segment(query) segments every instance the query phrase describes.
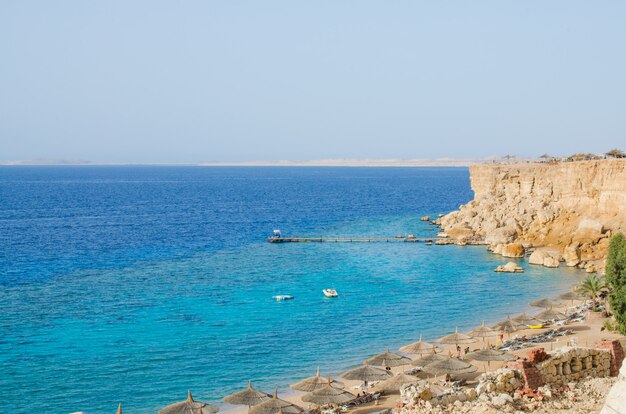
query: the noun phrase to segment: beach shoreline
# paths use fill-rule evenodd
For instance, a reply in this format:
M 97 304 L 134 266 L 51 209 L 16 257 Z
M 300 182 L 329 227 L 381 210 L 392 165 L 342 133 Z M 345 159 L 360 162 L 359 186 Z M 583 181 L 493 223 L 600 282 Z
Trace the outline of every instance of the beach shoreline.
M 577 335 L 582 342 L 577 342 L 579 346 L 594 345 L 589 341 L 595 338 L 595 342 L 599 329 L 597 320 L 585 321 L 576 324 L 577 331 L 585 331 L 585 335 Z M 378 405 L 368 404 L 350 411 L 362 414 L 394 408 L 398 395 L 391 395 Z M 303 402 L 301 398 L 305 393 L 288 388 L 278 388 L 278 397 L 304 408 L 312 408 L 313 406 Z M 341 378 L 340 374 L 360 365 L 350 365 L 333 372 L 322 372 L 322 376 L 329 376 L 344 383 L 345 389 L 354 392 L 353 387 L 360 385 L 360 381 L 352 381 Z M 529 350 L 539 347 L 545 347 L 548 352 L 561 346 L 565 341 L 558 340 L 554 342 L 548 342 L 532 347 L 524 348 L 511 353 L 517 356 L 524 356 Z M 235 406 L 218 402 L 221 412 L 228 414 L 245 414 L 249 410 L 245 407 Z M 526 310 L 521 306 L 513 311 L 504 313 L 493 319 L 501 320 L 516 315 Z M 540 330 L 530 329 L 517 331 L 513 336 L 534 335 L 545 331 L 545 328 Z M 450 353 L 455 356 L 456 352 L 454 345 L 437 345 L 442 354 Z M 434 343 L 437 338 L 453 331 L 455 327 L 451 326 L 435 338 L 422 338 L 427 342 Z M 545 296 L 552 298 L 568 291 L 577 284 L 573 284 L 570 288 L 551 292 Z M 485 372 L 488 364 L 477 361 L 471 362 L 479 368 L 477 374 Z M 391 369 L 394 374 L 406 371 L 407 366 Z M 622 337 L 618 334 L 604 333 L 606 337 L 612 339 Z M 475 327 L 479 326 L 484 320 L 476 320 Z M 363 360 L 372 356 L 373 354 L 363 355 Z M 483 345 L 482 340 L 471 345 Z M 273 390 L 262 390 L 272 395 Z M 585 270 L 576 270 L 583 276 Z M 484 321 L 489 325 L 497 321 Z M 390 348 L 391 353 L 399 351 Z M 578 305 L 581 301 L 573 301 Z M 473 350 L 478 346 L 472 346 Z M 311 375 L 315 374 L 312 369 Z M 541 311 L 537 307 L 537 312 Z M 496 369 L 492 367 L 488 370 Z M 493 340 L 487 342 L 493 343 Z M 573 335 L 562 338 L 567 338 Z

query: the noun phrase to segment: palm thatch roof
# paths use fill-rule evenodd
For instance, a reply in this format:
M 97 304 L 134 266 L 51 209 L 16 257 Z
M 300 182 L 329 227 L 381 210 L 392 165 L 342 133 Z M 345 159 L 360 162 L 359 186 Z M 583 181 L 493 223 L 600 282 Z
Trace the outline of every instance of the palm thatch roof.
M 376 385 L 376 389 L 384 391 L 387 393 L 397 393 L 402 386 L 408 384 L 414 384 L 421 380 L 413 375 L 403 374 L 405 373 L 400 373 Z
M 317 405 L 332 404 L 342 404 L 352 400 L 356 397 L 349 392 L 340 389 L 332 386 L 329 377 L 327 384 L 321 388 L 320 388 L 302 396 L 302 401 L 312 403 Z
M 566 300 L 585 300 L 586 298 L 583 294 L 574 290 L 570 291 L 562 294 L 558 296 L 559 299 Z
M 510 333 L 515 332 L 522 329 L 526 329 L 528 327 L 524 324 L 513 320 L 508 316 L 507 319 L 497 323 L 492 328 L 501 332 Z
M 463 334 L 458 332 L 458 327 L 457 327 L 454 334 L 447 335 L 437 340 L 437 342 L 445 344 L 454 344 L 456 345 L 461 344 L 466 344 L 473 343 L 477 341 L 476 339 L 469 335 Z
M 543 324 L 544 321 L 540 320 L 533 316 L 526 313 L 522 313 L 522 314 L 512 318 L 512 320 L 521 324 L 523 324 L 527 326 L 534 326 Z
M 538 319 L 545 321 L 566 319 L 567 317 L 566 315 L 560 312 L 554 310 L 550 308 L 534 316 Z
M 490 337 L 498 335 L 498 332 L 489 327 L 485 325 L 484 320 L 481 325 L 468 333 L 472 337 L 483 338 Z
M 538 300 L 529 303 L 530 306 L 542 308 L 549 308 L 561 306 L 563 305 L 562 303 L 546 298 Z
M 271 399 L 271 395 L 257 390 L 252 387 L 251 381 L 250 380 L 246 389 L 229 395 L 223 398 L 223 401 L 226 403 L 236 405 L 245 405 L 250 407 Z
M 543 159 L 551 159 L 556 158 L 546 153 L 545 153 L 538 158 Z
M 397 354 L 389 352 L 389 348 L 387 348 L 385 352 L 377 355 L 373 357 L 366 360 L 366 364 L 374 366 L 393 367 L 411 364 L 411 359 L 407 357 Z
M 406 354 L 424 355 L 425 354 L 436 353 L 437 351 L 434 345 L 427 342 L 422 341 L 422 336 L 420 335 L 419 341 L 410 344 L 399 348 L 399 351 Z
M 123 414 L 122 411 L 122 405 L 123 404 L 119 403 L 117 411 L 117 414 Z
M 626 158 L 626 154 L 625 152 L 618 149 L 613 149 L 604 154 L 610 157 L 617 158 Z
M 420 367 L 423 367 L 434 362 L 442 361 L 447 359 L 447 357 L 439 354 L 433 354 L 435 353 L 428 355 L 422 355 L 420 358 L 413 360 L 412 365 Z
M 273 397 L 270 399 L 260 403 L 251 408 L 248 413 L 251 414 L 299 414 L 305 411 L 300 407 L 287 401 L 277 398 L 277 390 L 276 388 Z
M 476 371 L 477 367 L 465 361 L 449 356 L 445 358 L 445 360 L 434 362 L 423 367 L 423 370 L 428 373 L 435 375 L 448 374 L 454 375 L 455 374 L 471 373 Z
M 186 400 L 169 405 L 159 411 L 158 414 L 213 414 L 218 412 L 219 408 L 213 405 L 194 400 L 190 391 L 188 391 L 188 396 Z M 118 408 L 118 412 L 121 412 L 121 403 Z
M 315 376 L 310 377 L 291 385 L 290 387 L 295 390 L 306 392 L 312 392 L 316 390 L 320 389 L 328 385 L 330 380 L 330 386 L 337 388 L 343 388 L 344 384 L 335 380 L 328 378 L 328 379 L 321 377 L 319 367 Z
M 466 355 L 466 358 L 473 360 L 480 361 L 508 361 L 516 359 L 513 355 L 509 354 L 504 351 L 489 349 L 483 349 L 477 351 L 471 352 Z
M 341 374 L 342 378 L 350 380 L 371 381 L 377 381 L 384 380 L 392 376 L 392 374 L 386 370 L 378 368 L 366 364 L 359 367 L 348 371 Z

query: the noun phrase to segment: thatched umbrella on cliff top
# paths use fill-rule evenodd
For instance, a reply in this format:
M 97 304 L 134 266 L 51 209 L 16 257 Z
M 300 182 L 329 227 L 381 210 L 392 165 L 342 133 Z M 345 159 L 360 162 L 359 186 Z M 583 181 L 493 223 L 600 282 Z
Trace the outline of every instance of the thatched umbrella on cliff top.
M 300 407 L 287 401 L 277 398 L 277 390 L 276 388 L 274 394 L 272 398 L 268 400 L 256 405 L 249 410 L 249 414 L 299 414 L 305 411 Z
M 428 373 L 435 375 L 449 374 L 451 375 L 458 374 L 471 373 L 476 371 L 477 367 L 465 361 L 455 358 L 451 356 L 447 356 L 445 360 L 434 362 L 424 367 L 423 370 Z
M 163 409 L 159 410 L 159 414 L 213 414 L 219 412 L 219 407 L 199 401 L 195 401 L 192 396 L 190 391 L 188 391 L 188 396 L 186 400 L 169 405 Z M 121 410 L 121 406 L 117 410 Z
M 399 348 L 399 351 L 406 354 L 424 355 L 425 354 L 436 353 L 437 351 L 434 345 L 426 342 L 422 341 L 422 336 L 420 335 L 419 341 L 410 344 Z
M 340 404 L 348 402 L 354 399 L 355 395 L 341 389 L 332 386 L 329 377 L 327 384 L 321 388 L 320 388 L 302 396 L 302 401 L 312 403 L 317 405 L 332 404 Z
M 457 327 L 454 334 L 447 335 L 437 340 L 438 343 L 459 345 L 460 344 L 467 344 L 476 342 L 478 340 L 469 335 L 463 334 L 458 332 L 458 327 Z
M 407 384 L 414 384 L 421 380 L 416 376 L 400 373 L 376 385 L 377 390 L 385 391 L 387 393 L 395 393 L 399 392 L 400 387 Z
M 535 316 L 536 318 L 544 321 L 559 320 L 566 319 L 567 317 L 566 315 L 560 312 L 556 311 L 551 308 L 540 313 Z
M 290 386 L 292 389 L 305 392 L 312 392 L 318 389 L 320 389 L 330 384 L 332 387 L 339 388 L 343 388 L 344 384 L 329 378 L 328 379 L 321 377 L 319 367 L 315 376 L 307 378 L 297 383 Z
M 365 362 L 369 365 L 373 366 L 394 367 L 405 365 L 409 365 L 411 363 L 411 359 L 407 357 L 397 354 L 389 352 L 389 348 L 387 348 L 385 352 L 368 359 Z
M 393 375 L 388 371 L 365 364 L 364 365 L 349 371 L 345 372 L 341 375 L 342 378 L 350 380 L 356 380 L 363 381 L 366 387 L 369 381 L 376 381 L 385 380 Z
M 223 398 L 223 401 L 229 404 L 238 405 L 245 405 L 249 407 L 254 406 L 263 402 L 271 399 L 271 395 L 257 390 L 252 387 L 251 381 L 250 380 L 246 389 L 229 395 Z
M 530 303 L 529 304 L 530 306 L 542 308 L 549 308 L 563 306 L 563 304 L 559 302 L 549 299 L 545 298 L 543 299 L 537 300 Z

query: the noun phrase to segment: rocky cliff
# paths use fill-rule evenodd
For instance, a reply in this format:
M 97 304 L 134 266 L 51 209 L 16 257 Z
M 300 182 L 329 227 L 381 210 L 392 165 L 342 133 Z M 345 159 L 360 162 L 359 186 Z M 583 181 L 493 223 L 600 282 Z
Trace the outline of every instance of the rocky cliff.
M 610 236 L 620 231 L 626 231 L 626 160 L 622 159 L 553 163 L 481 164 L 470 166 L 471 185 L 475 195 L 474 200 L 438 220 L 443 232 L 454 242 L 460 244 L 487 244 L 492 251 L 508 257 L 520 257 L 534 250 L 529 259 L 530 263 L 556 267 L 563 262 L 567 265 L 583 268 L 590 272 L 603 270 Z

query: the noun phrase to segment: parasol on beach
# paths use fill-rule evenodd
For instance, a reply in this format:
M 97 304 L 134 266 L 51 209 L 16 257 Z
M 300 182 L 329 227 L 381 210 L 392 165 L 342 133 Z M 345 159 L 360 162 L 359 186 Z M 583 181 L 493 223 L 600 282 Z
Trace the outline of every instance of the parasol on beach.
M 438 343 L 459 345 L 460 344 L 467 344 L 472 343 L 478 341 L 470 335 L 463 334 L 458 332 L 458 327 L 457 327 L 454 334 L 447 335 L 437 340 Z
M 300 407 L 287 401 L 277 398 L 277 387 L 272 398 L 256 405 L 249 410 L 249 414 L 301 414 L 304 410 Z
M 356 380 L 363 381 L 367 386 L 367 382 L 372 381 L 377 381 L 384 380 L 392 376 L 392 375 L 389 371 L 374 367 L 369 365 L 366 363 L 359 367 L 341 374 L 342 378 L 350 380 Z
M 416 376 L 400 373 L 376 385 L 377 389 L 385 392 L 386 393 L 397 393 L 402 386 L 408 384 L 414 384 L 421 380 Z
M 563 306 L 563 304 L 547 298 L 537 300 L 529 303 L 530 306 L 534 307 L 545 308 L 549 308 Z
M 515 359 L 514 356 L 504 351 L 492 349 L 484 349 L 468 353 L 465 357 L 472 360 L 477 361 L 486 361 L 489 368 L 491 361 L 510 361 Z
M 330 384 L 330 386 L 337 388 L 343 388 L 344 384 L 340 382 L 334 380 L 330 378 L 327 379 L 320 376 L 320 371 L 318 367 L 316 375 L 305 379 L 297 383 L 290 386 L 292 389 L 305 392 L 312 392 L 322 388 Z
M 566 315 L 560 312 L 556 311 L 551 308 L 548 309 L 534 316 L 538 319 L 544 321 L 559 320 L 566 319 L 567 317 Z
M 160 414 L 213 414 L 219 412 L 219 407 L 199 401 L 194 400 L 190 391 L 188 391 L 188 396 L 186 400 L 169 405 L 157 412 Z M 121 403 L 118 408 L 118 413 L 121 413 Z
M 524 324 L 510 318 L 510 315 L 506 320 L 499 322 L 494 325 L 493 329 L 506 333 L 510 333 L 515 332 L 522 329 L 526 329 L 528 327 Z
M 252 387 L 251 381 L 249 381 L 248 386 L 245 390 L 234 393 L 227 396 L 222 399 L 226 403 L 236 405 L 244 405 L 249 407 L 254 406 L 263 402 L 271 399 L 271 395 L 257 390 Z
M 575 300 L 584 300 L 587 298 L 582 294 L 574 290 L 570 291 L 562 294 L 558 296 L 559 299 L 572 301 Z
M 412 365 L 420 367 L 423 367 L 434 362 L 442 361 L 447 359 L 447 357 L 439 354 L 435 354 L 433 353 L 429 355 L 422 355 L 420 358 L 413 360 Z
M 411 363 L 411 359 L 407 357 L 397 354 L 389 352 L 389 347 L 384 353 L 375 356 L 366 360 L 365 363 L 372 366 L 395 367 L 404 365 L 408 365 Z
M 420 335 L 419 341 L 410 344 L 399 348 L 399 351 L 406 354 L 424 355 L 425 354 L 436 353 L 437 351 L 434 345 L 426 342 L 422 342 L 422 336 Z
M 342 404 L 350 401 L 354 399 L 355 395 L 341 389 L 332 386 L 330 377 L 328 379 L 327 384 L 322 387 L 302 396 L 302 401 L 318 405 L 331 404 Z
M 123 404 L 119 403 L 117 411 L 117 414 L 123 414 L 122 411 L 122 405 Z
M 484 342 L 485 338 L 494 336 L 498 335 L 498 332 L 489 327 L 485 325 L 484 320 L 481 325 L 478 327 L 469 332 L 469 335 L 474 338 L 483 338 Z
M 477 367 L 465 361 L 449 356 L 443 360 L 431 363 L 422 368 L 423 370 L 428 373 L 435 375 L 449 374 L 451 375 L 458 374 L 471 373 L 476 371 Z
M 533 316 L 526 313 L 523 313 L 511 319 L 514 321 L 523 324 L 527 326 L 534 326 L 541 325 L 545 322 Z

